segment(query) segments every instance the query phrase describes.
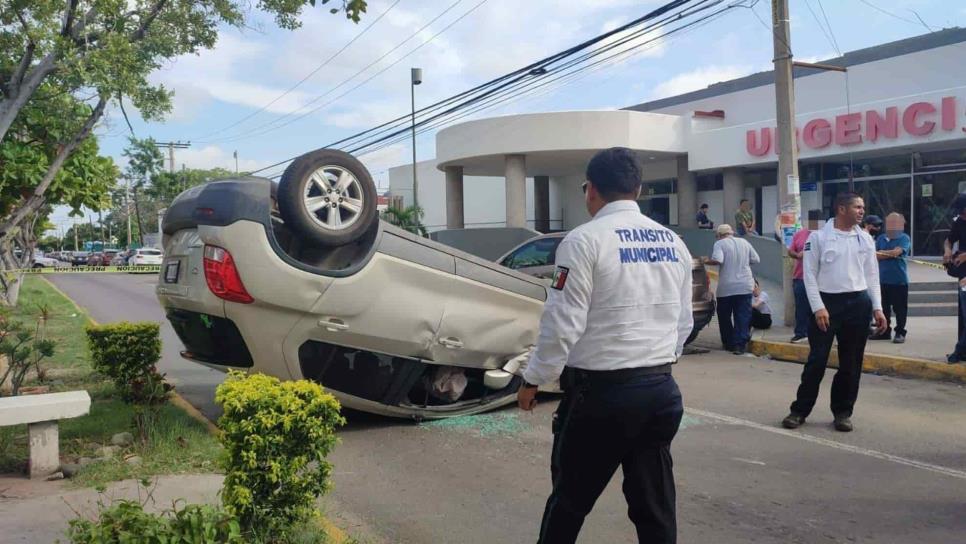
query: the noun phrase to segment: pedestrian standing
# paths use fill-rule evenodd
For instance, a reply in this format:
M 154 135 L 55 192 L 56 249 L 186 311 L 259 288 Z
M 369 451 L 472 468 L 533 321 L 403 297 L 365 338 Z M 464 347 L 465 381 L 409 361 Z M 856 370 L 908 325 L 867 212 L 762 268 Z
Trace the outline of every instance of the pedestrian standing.
M 953 352 L 947 356 L 947 362 L 953 364 L 966 361 L 966 280 L 966 251 L 964 247 L 966 243 L 966 193 L 960 193 L 954 200 L 952 207 L 957 216 L 953 222 L 944 244 L 944 251 L 943 260 L 949 274 L 959 279 L 958 292 L 958 336 L 959 340 Z
M 794 332 L 790 343 L 798 343 L 807 338 L 808 332 L 808 325 L 812 315 L 803 279 L 803 264 L 804 248 L 811 233 L 818 229 L 818 222 L 821 215 L 821 210 L 810 210 L 808 214 L 808 220 L 805 228 L 798 230 L 792 238 L 792 242 L 787 251 L 789 256 L 795 260 L 793 275 L 793 289 L 795 305 L 795 319 Z
M 879 269 L 882 303 L 887 326 L 884 332 L 871 336 L 869 340 L 891 340 L 895 343 L 900 344 L 905 342 L 909 292 L 909 280 L 906 259 L 911 247 L 911 241 L 908 235 L 904 232 L 905 220 L 903 215 L 895 212 L 888 215 L 885 220 L 885 232 L 876 239 L 876 256 L 879 262 Z M 894 311 L 896 318 L 895 336 L 892 338 L 891 317 Z
M 641 189 L 641 166 L 631 150 L 614 147 L 597 153 L 588 164 L 584 186 L 586 207 L 593 219 L 570 232 L 557 248 L 556 269 L 540 324 L 536 347 L 523 374 L 525 384 L 518 393 L 518 404 L 522 410 L 533 410 L 537 387 L 560 379 L 564 395 L 553 419 L 554 440 L 551 461 L 553 488 L 545 507 L 538 543 L 574 543 L 585 519 L 619 465 L 624 470 L 623 490 L 640 543 L 670 544 L 676 542 L 676 504 L 670 447 L 683 415 L 682 397 L 670 369 L 680 356 L 693 324 L 691 304 L 691 256 L 685 244 L 675 233 L 640 213 L 636 200 Z
M 863 220 L 860 227 L 872 237 L 874 242 L 881 233 L 883 225 L 883 221 L 878 215 L 867 215 Z
M 752 303 L 752 310 L 751 327 L 754 329 L 763 330 L 771 328 L 772 324 L 772 311 L 769 305 L 769 298 L 768 293 L 761 289 L 759 282 L 755 278 Z
M 700 207 L 696 215 L 696 221 L 698 229 L 705 229 L 709 230 L 714 228 L 714 223 L 710 220 L 708 216 L 709 206 L 707 203 L 703 203 Z
M 749 234 L 756 234 L 756 225 L 754 213 L 752 211 L 750 202 L 746 199 L 742 199 L 739 205 L 739 209 L 735 215 L 735 227 L 737 231 L 737 235 L 743 237 Z
M 853 429 L 851 418 L 857 397 L 870 319 L 874 317 L 877 332 L 885 331 L 886 323 L 881 304 L 878 267 L 873 239 L 858 226 L 864 215 L 864 200 L 854 192 L 836 194 L 834 218 L 821 229 L 811 234 L 805 247 L 804 280 L 811 308 L 814 312 L 808 334 L 810 351 L 803 370 L 796 400 L 791 405 L 790 413 L 782 422 L 784 427 L 791 429 L 801 426 L 813 409 L 826 368 L 833 341 L 838 341 L 838 368 L 831 388 L 831 408 L 834 418 L 834 429 L 846 433 Z
M 754 288 L 754 277 L 750 265 L 760 263 L 760 257 L 752 246 L 747 240 L 735 237 L 732 227 L 725 223 L 717 228 L 717 240 L 714 244 L 711 257 L 702 259 L 704 263 L 719 265 L 718 280 L 716 292 L 719 330 L 723 348 L 736 354 L 742 354 L 746 351 L 750 336 L 752 309 L 752 292 Z

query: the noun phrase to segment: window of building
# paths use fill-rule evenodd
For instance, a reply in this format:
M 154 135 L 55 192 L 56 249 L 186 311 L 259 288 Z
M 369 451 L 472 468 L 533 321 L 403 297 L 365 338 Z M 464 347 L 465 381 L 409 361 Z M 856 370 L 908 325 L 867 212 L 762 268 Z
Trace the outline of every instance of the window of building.
M 723 190 L 723 174 L 717 173 L 719 174 L 711 174 L 699 175 L 695 177 L 696 189 L 698 191 L 710 191 Z
M 917 171 L 936 169 L 944 169 L 961 168 L 966 167 L 966 149 L 957 149 L 955 150 L 935 151 L 916 153 L 913 154 L 914 169 Z
M 641 193 L 642 196 L 661 195 L 666 195 L 673 194 L 677 191 L 675 178 L 660 180 L 644 182 Z
M 850 162 L 847 158 L 843 160 L 823 162 L 822 167 L 823 180 L 840 180 L 849 178 L 849 172 L 851 166 L 854 179 L 867 177 L 910 174 L 910 156 L 906 154 L 884 157 L 855 159 Z

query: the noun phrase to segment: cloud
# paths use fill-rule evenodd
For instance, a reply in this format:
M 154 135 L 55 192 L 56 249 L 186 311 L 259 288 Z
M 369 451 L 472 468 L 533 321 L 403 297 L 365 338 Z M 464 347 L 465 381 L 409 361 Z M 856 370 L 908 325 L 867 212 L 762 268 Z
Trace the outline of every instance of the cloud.
M 232 150 L 228 150 L 216 145 L 205 145 L 207 146 L 175 150 L 175 160 L 176 168 L 180 169 L 183 165 L 188 168 L 201 169 L 223 168 L 229 170 L 234 170 L 235 164 Z M 250 159 L 241 154 L 239 158 L 238 165 L 240 171 L 250 171 L 258 169 L 269 164 L 269 161 Z M 165 150 L 166 164 L 167 168 L 167 151 Z
M 750 74 L 753 70 L 750 66 L 742 65 L 740 66 L 708 66 L 680 74 L 654 87 L 651 98 L 655 99 L 678 95 L 706 88 L 712 84 L 737 78 Z

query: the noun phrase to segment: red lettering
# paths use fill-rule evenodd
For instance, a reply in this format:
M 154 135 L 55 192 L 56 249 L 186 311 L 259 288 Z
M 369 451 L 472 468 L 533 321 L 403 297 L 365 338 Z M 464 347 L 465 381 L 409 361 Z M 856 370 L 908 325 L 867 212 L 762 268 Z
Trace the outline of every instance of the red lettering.
M 886 138 L 894 139 L 898 137 L 898 108 L 893 106 L 886 109 L 886 114 L 884 118 L 876 111 L 872 110 L 866 111 L 866 140 L 870 142 L 876 142 L 880 135 Z
M 819 118 L 808 122 L 803 129 L 803 137 L 805 145 L 812 148 L 817 149 L 828 146 L 832 141 L 832 133 L 830 124 L 827 120 Z
M 951 96 L 949 97 L 943 97 L 941 104 L 941 126 L 944 131 L 953 131 L 956 127 L 956 97 Z
M 749 154 L 755 156 L 762 156 L 767 155 L 772 145 L 772 132 L 770 128 L 765 127 L 760 130 L 760 139 L 756 130 L 749 130 L 746 134 L 746 149 Z
M 861 119 L 862 117 L 860 113 L 850 113 L 836 116 L 835 123 L 835 135 L 834 140 L 837 145 L 854 145 L 862 142 L 861 127 Z
M 907 107 L 903 114 L 903 128 L 908 134 L 916 136 L 922 136 L 930 134 L 935 129 L 935 122 L 931 121 L 920 121 L 921 116 L 933 114 L 936 112 L 936 108 L 932 104 L 925 102 L 916 102 Z

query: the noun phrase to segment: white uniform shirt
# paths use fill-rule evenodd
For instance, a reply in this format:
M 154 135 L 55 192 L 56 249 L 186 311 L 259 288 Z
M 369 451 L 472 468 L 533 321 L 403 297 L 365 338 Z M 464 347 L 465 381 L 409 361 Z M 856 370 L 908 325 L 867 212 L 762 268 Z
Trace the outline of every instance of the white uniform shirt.
M 540 385 L 557 380 L 565 365 L 588 370 L 612 370 L 636 367 L 656 366 L 675 361 L 683 351 L 683 345 L 693 326 L 692 303 L 692 258 L 685 244 L 676 234 L 640 213 L 637 202 L 623 200 L 606 204 L 591 221 L 578 227 L 568 234 L 557 249 L 556 262 L 557 268 L 540 323 L 538 342 L 523 375 L 528 383 Z
M 882 310 L 878 264 L 876 257 L 875 244 L 870 235 L 856 225 L 848 233 L 834 228 L 834 220 L 829 220 L 822 229 L 812 232 L 804 248 L 803 267 L 804 283 L 812 313 L 825 308 L 820 293 L 842 293 L 862 291 L 868 291 L 874 310 Z
M 715 242 L 711 258 L 720 264 L 716 295 L 722 297 L 751 294 L 754 287 L 754 277 L 750 265 L 760 263 L 760 258 L 754 248 L 747 240 L 733 236 L 729 236 Z

